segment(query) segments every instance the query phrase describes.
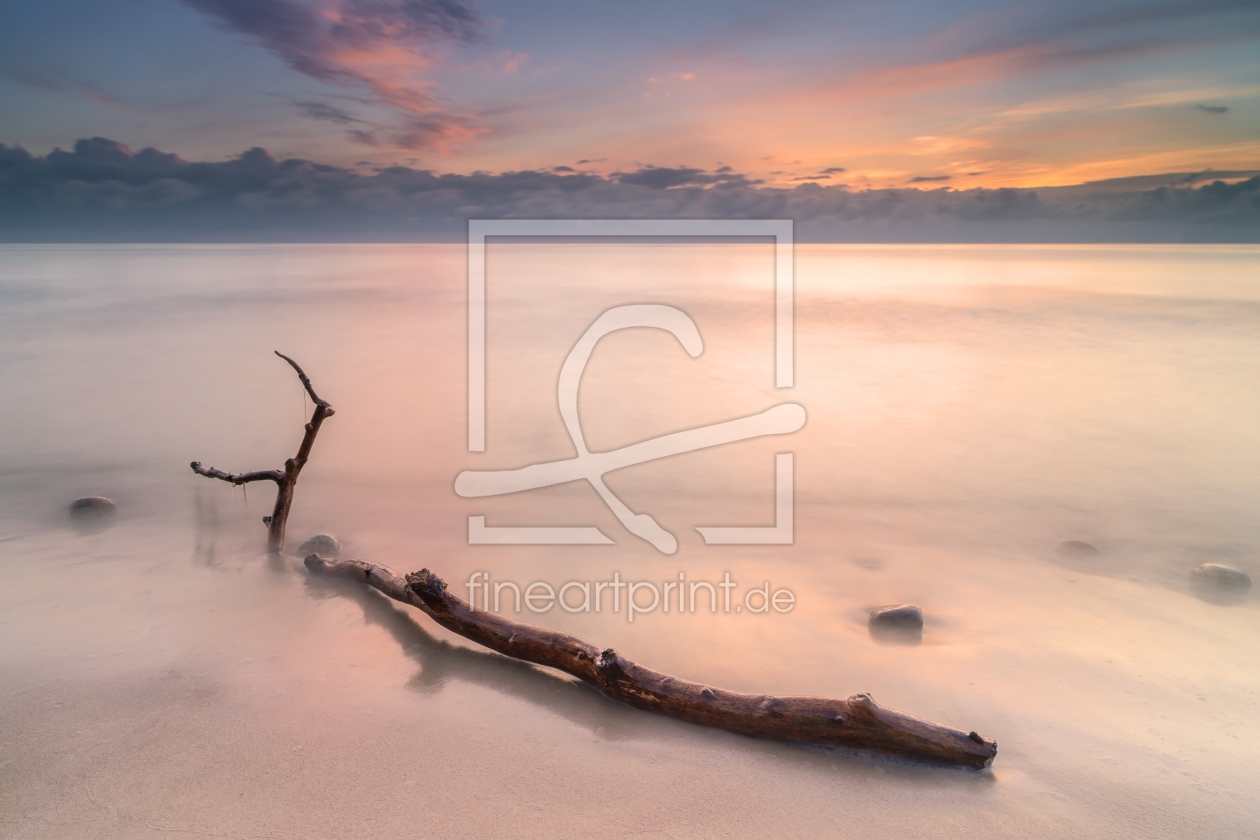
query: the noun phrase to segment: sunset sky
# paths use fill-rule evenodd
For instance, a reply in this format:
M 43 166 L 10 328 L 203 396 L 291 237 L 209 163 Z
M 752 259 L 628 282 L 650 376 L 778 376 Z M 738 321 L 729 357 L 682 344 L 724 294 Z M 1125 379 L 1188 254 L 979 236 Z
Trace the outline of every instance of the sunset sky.
M 1050 186 L 1169 172 L 1260 169 L 1260 4 L 1252 0 L 1140 0 L 821 2 L 532 2 L 429 0 L 48 0 L 6 4 L 0 19 L 0 142 L 40 155 L 84 137 L 103 136 L 137 149 L 151 145 L 189 160 L 222 161 L 258 145 L 278 158 L 301 157 L 347 168 L 399 164 L 445 173 L 571 169 L 603 175 L 652 167 L 691 167 L 718 173 L 725 167 L 773 187 L 807 183 L 872 187 Z

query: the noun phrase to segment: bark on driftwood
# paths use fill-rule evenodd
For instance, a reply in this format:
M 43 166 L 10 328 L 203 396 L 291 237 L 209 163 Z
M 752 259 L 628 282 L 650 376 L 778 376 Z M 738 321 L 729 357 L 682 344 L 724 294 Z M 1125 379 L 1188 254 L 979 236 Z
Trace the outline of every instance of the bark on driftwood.
M 305 426 L 305 434 L 296 456 L 287 460 L 283 470 L 267 470 L 236 474 L 230 474 L 214 468 L 207 468 L 195 461 L 191 463 L 192 470 L 200 475 L 225 481 L 237 485 L 264 480 L 274 481 L 277 485 L 278 491 L 272 515 L 263 519 L 268 526 L 267 551 L 277 556 L 283 552 L 285 530 L 293 499 L 294 489 L 298 476 L 308 459 L 316 436 L 323 421 L 335 413 L 331 405 L 316 394 L 307 375 L 293 359 L 275 350 L 276 355 L 285 360 L 296 372 L 306 392 L 314 402 L 315 408 L 311 419 Z
M 519 622 L 486 610 L 476 610 L 466 601 L 449 591 L 444 581 L 427 569 L 403 577 L 385 567 L 359 560 L 329 561 L 314 553 L 304 560 L 311 572 L 333 574 L 365 582 L 391 598 L 416 607 L 445 628 L 507 656 L 558 669 L 593 686 L 606 695 L 631 706 L 699 724 L 762 738 L 881 751 L 904 757 L 981 769 L 990 765 L 997 752 L 996 741 L 877 705 L 869 695 L 859 694 L 843 699 L 743 694 L 681 680 L 634 663 L 610 649 L 603 649 L 570 634 Z

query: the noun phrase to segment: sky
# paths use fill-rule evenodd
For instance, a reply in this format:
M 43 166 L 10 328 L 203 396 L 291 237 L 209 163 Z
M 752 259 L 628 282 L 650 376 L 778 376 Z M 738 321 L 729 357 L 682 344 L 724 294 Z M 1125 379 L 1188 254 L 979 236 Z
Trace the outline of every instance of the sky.
M 1260 165 L 1260 4 L 1252 0 L 1131 0 L 843 2 L 544 2 L 521 3 L 451 0 L 46 0 L 7 4 L 0 16 L 0 142 L 42 152 L 84 137 L 105 136 L 135 148 L 154 146 L 197 160 L 225 159 L 253 146 L 334 164 L 405 164 L 443 172 L 504 171 L 564 166 L 601 173 L 655 166 L 733 169 L 778 185 L 806 179 L 883 187 L 947 178 L 956 186 L 1046 186 L 1160 172 L 1253 168 Z
M 1231 172 L 1235 182 L 1260 172 L 1260 3 L 1255 0 L 919 0 L 763 3 L 731 0 L 618 3 L 480 0 L 44 0 L 0 7 L 0 144 L 21 172 L 0 182 L 12 206 L 19 180 L 33 190 L 26 154 L 68 190 L 67 159 L 53 167 L 49 153 L 96 137 L 132 154 L 148 147 L 204 164 L 230 163 L 256 147 L 276 161 L 300 159 L 365 178 L 385 202 L 380 174 L 395 166 L 466 178 L 527 172 L 574 176 L 562 191 L 588 183 L 661 190 L 735 190 L 776 195 L 817 184 L 838 202 L 841 191 L 1042 188 L 1178 173 Z M 93 140 L 80 164 L 107 147 Z M 168 183 L 165 201 L 182 200 Z

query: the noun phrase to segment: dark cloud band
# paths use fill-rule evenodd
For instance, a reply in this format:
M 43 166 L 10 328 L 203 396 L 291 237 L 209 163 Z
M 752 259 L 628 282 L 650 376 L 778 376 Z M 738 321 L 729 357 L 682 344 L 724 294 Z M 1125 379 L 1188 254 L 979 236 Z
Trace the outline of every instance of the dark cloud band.
M 801 241 L 1019 241 L 1260 242 L 1260 175 L 1253 172 L 1153 176 L 1050 189 L 890 189 L 861 191 L 809 182 L 790 188 L 771 187 L 725 168 L 715 172 L 686 167 L 649 167 L 603 177 L 562 166 L 542 171 L 442 175 L 405 167 L 359 170 L 298 159 L 278 160 L 259 147 L 224 162 L 192 162 L 152 148 L 135 152 L 116 142 L 100 137 L 77 141 L 72 152 L 56 150 L 42 157 L 0 143 L 0 240 L 19 241 L 459 241 L 470 218 L 794 218 Z

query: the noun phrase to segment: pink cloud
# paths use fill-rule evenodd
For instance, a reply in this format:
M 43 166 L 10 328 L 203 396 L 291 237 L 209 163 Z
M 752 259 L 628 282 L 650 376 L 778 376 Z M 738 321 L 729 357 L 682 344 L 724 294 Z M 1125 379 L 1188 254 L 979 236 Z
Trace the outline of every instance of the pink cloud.
M 485 24 L 474 8 L 457 0 L 225 0 L 183 0 L 188 5 L 208 15 L 223 29 L 240 34 L 271 52 L 297 72 L 326 83 L 361 90 L 363 103 L 390 108 L 397 116 L 395 123 L 350 131 L 352 139 L 370 144 L 449 151 L 451 145 L 471 140 L 484 130 L 471 115 L 457 113 L 440 105 L 423 73 L 440 60 L 443 47 L 469 45 L 481 39 Z M 525 61 L 521 56 L 512 69 Z

